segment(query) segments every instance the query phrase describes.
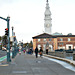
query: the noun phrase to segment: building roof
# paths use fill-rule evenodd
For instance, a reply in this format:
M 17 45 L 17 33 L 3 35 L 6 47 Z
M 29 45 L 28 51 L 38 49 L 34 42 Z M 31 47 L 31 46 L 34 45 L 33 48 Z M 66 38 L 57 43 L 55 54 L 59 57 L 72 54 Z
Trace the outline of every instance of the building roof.
M 32 37 L 33 39 L 38 38 L 51 38 L 64 37 L 75 37 L 75 35 L 51 35 L 47 33 L 45 33 Z
M 64 35 L 61 33 L 56 32 L 51 35 Z
M 52 37 L 52 35 L 45 33 L 32 37 L 33 39 L 36 38 L 48 38 Z

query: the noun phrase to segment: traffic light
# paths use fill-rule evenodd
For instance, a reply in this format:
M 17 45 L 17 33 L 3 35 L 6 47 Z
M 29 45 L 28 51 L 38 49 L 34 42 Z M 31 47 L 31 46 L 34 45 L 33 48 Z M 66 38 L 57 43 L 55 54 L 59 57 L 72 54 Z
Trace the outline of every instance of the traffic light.
M 8 28 L 6 28 L 5 31 L 5 35 L 7 35 L 8 37 L 9 31 L 8 33 Z

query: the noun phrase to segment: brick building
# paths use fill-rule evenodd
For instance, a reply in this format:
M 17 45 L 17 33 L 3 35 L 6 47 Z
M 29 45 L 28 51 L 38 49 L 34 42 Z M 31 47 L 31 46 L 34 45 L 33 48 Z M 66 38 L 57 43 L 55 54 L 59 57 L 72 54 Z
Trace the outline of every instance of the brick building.
M 66 50 L 71 49 L 75 49 L 75 35 L 52 35 L 45 33 L 32 37 L 33 39 L 33 49 L 35 49 L 37 45 L 38 48 L 42 47 L 45 52 L 46 48 L 47 48 L 51 51 L 53 51 L 57 49 L 65 49 Z

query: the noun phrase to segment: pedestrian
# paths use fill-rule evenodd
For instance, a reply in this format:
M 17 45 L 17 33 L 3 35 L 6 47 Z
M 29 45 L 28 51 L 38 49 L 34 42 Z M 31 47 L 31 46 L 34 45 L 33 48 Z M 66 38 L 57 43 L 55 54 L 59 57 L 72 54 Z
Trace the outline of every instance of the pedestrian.
M 46 53 L 48 56 L 48 49 L 46 49 Z
M 36 46 L 35 53 L 37 59 L 38 57 L 38 48 Z
M 23 50 L 23 51 L 25 55 L 25 50 Z
M 19 55 L 21 55 L 21 50 L 19 48 Z
M 43 52 L 42 47 L 40 47 L 40 49 L 39 54 L 41 58 L 43 54 Z
M 33 54 L 33 51 L 31 47 L 30 50 L 31 54 Z

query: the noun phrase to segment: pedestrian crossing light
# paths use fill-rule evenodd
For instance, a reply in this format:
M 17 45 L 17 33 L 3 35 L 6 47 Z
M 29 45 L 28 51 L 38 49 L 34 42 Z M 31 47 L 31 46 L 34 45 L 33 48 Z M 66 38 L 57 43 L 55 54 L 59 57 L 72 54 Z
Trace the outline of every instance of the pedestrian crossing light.
M 6 28 L 5 31 L 5 35 L 9 36 L 8 35 L 8 28 Z

